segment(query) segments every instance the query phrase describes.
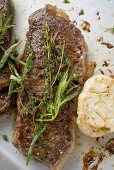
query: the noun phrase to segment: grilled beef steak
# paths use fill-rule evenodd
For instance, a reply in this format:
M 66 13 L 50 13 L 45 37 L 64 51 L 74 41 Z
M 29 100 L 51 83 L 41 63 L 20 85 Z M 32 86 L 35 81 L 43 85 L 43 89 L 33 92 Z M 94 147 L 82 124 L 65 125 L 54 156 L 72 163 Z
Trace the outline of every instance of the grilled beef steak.
M 0 16 L 3 27 L 9 20 L 9 24 L 7 25 L 11 25 L 13 21 L 12 17 L 10 16 L 13 16 L 13 6 L 11 1 L 9 0 L 0 0 Z M 10 28 L 6 30 L 2 38 L 1 35 L 2 34 L 0 31 L 0 61 L 4 53 L 4 50 L 6 50 L 10 47 L 11 43 L 11 36 L 12 28 Z M 8 87 L 9 83 L 9 79 L 11 72 L 8 65 L 4 65 L 6 66 L 1 70 L 0 71 L 0 89 L 5 88 L 3 87 Z
M 47 59 L 47 55 L 44 55 L 43 49 L 44 45 L 43 35 L 45 31 L 45 27 L 46 23 L 50 26 L 51 30 L 55 36 L 56 42 L 56 48 L 57 48 L 65 43 L 66 53 L 71 63 L 72 70 L 80 75 L 77 81 L 81 83 L 84 81 L 84 78 L 92 75 L 95 65 L 91 63 L 92 68 L 88 75 L 87 68 L 88 63 L 87 56 L 87 47 L 83 36 L 78 28 L 77 28 L 71 23 L 66 14 L 60 10 L 54 7 L 48 5 L 44 8 L 37 11 L 30 16 L 29 21 L 29 30 L 27 34 L 27 41 L 24 52 L 23 57 L 24 62 L 28 58 L 29 53 L 28 42 L 32 46 L 34 53 L 32 65 L 33 67 L 29 73 L 26 77 L 24 81 L 25 87 L 25 92 L 24 92 L 18 96 L 18 112 L 16 120 L 15 129 L 13 138 L 13 142 L 16 146 L 20 148 L 25 155 L 27 155 L 29 147 L 31 143 L 35 128 L 35 120 L 32 114 L 24 113 L 27 111 L 26 109 L 29 104 L 29 99 L 28 94 L 34 94 L 38 100 L 42 100 L 45 92 L 44 88 L 45 80 L 42 74 L 45 68 L 44 63 Z M 33 158 L 37 159 L 37 160 L 42 162 L 51 167 L 51 169 L 60 170 L 63 164 L 72 151 L 74 147 L 75 143 L 75 130 L 76 108 L 76 97 L 74 99 L 67 103 L 63 105 L 57 118 L 53 121 L 47 122 L 46 130 L 40 138 L 36 143 L 33 152 Z M 40 106 L 37 111 L 36 118 L 42 112 L 42 108 Z M 23 69 L 20 71 L 23 72 Z

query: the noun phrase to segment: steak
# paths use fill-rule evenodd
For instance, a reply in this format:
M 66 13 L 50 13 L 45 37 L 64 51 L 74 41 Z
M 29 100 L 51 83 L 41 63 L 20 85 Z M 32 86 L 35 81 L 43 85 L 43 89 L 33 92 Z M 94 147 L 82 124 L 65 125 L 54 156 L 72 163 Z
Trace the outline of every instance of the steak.
M 47 55 L 44 54 L 43 50 L 44 44 L 43 35 L 45 31 L 45 25 L 47 22 L 55 36 L 56 34 L 56 47 L 60 46 L 65 43 L 66 54 L 68 57 L 71 63 L 72 70 L 80 75 L 78 79 L 78 83 L 83 83 L 83 81 L 92 75 L 95 67 L 95 63 L 89 63 L 87 56 L 87 47 L 84 38 L 79 29 L 74 26 L 70 21 L 67 15 L 62 11 L 53 6 L 47 5 L 46 7 L 37 11 L 30 16 L 29 21 L 29 30 L 27 34 L 27 41 L 22 59 L 25 61 L 29 54 L 28 42 L 32 46 L 34 53 L 33 64 L 32 62 L 33 67 L 29 73 L 24 80 L 25 88 L 25 92 L 18 95 L 18 99 L 17 103 L 18 111 L 16 119 L 14 134 L 13 139 L 13 144 L 20 149 L 26 155 L 27 155 L 29 147 L 31 143 L 35 128 L 35 121 L 32 114 L 25 114 L 25 109 L 29 103 L 29 99 L 28 94 L 34 94 L 38 100 L 42 100 L 45 92 L 44 88 L 45 80 L 42 74 L 45 68 L 44 63 L 47 59 Z M 33 158 L 45 164 L 54 170 L 60 170 L 63 164 L 68 157 L 72 152 L 74 148 L 75 144 L 75 138 L 76 116 L 76 109 L 77 99 L 75 98 L 63 105 L 57 118 L 53 121 L 47 122 L 47 126 L 46 130 L 38 141 L 37 141 L 33 150 Z M 37 111 L 36 118 L 42 110 L 40 107 Z M 91 72 L 86 66 L 92 67 Z M 23 73 L 23 68 L 21 68 L 21 73 Z
M 2 20 L 2 23 L 3 25 L 6 24 L 6 23 L 11 16 L 13 16 L 13 6 L 11 1 L 9 0 L 0 0 L 0 16 Z M 7 29 L 7 30 L 2 38 L 1 40 L 0 38 L 0 47 L 1 45 L 0 52 L 0 59 L 1 59 L 4 53 L 4 50 L 6 50 L 10 47 L 11 43 L 11 39 L 12 35 L 11 36 L 12 30 L 12 28 L 11 28 Z M 9 83 L 9 78 L 11 74 L 11 72 L 8 65 L 4 65 L 6 66 L 0 71 L 0 89 L 5 88 L 3 87 L 8 87 Z M 13 20 L 12 18 L 11 21 L 10 25 L 12 24 Z

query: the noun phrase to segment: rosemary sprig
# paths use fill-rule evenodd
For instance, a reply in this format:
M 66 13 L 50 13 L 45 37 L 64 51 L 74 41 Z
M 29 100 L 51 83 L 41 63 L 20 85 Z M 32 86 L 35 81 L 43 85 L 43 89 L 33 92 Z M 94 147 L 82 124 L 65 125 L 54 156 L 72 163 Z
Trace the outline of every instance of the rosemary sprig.
M 78 76 L 75 74 L 73 74 L 69 75 L 69 71 L 67 70 L 62 77 L 57 88 L 57 92 L 56 90 L 55 95 L 53 99 L 50 104 L 49 102 L 47 105 L 48 109 L 47 109 L 48 111 L 43 112 L 39 120 L 38 118 L 37 121 L 45 122 L 54 121 L 57 117 L 59 113 L 60 109 L 63 105 L 64 104 L 71 100 L 75 97 L 78 96 L 81 91 L 82 87 L 80 86 L 75 86 L 75 88 L 71 87 L 69 90 L 68 87 L 72 80 Z
M 33 136 L 33 139 L 31 144 L 29 148 L 27 159 L 26 164 L 27 167 L 29 163 L 31 158 L 34 146 L 36 142 L 40 139 L 42 135 L 45 131 L 46 130 L 46 126 L 44 124 L 40 123 L 37 128 Z
M 20 59 L 16 58 L 12 55 L 11 54 L 10 59 L 16 63 L 17 64 L 25 66 L 25 62 L 21 61 Z
M 15 67 L 14 70 L 15 75 L 11 75 L 10 78 L 11 82 L 9 88 L 9 93 L 8 94 L 10 95 L 14 93 L 22 93 L 24 90 L 24 84 L 23 77 L 19 75 L 19 74 L 16 69 Z M 14 89 L 15 85 L 20 85 L 18 87 Z
M 33 57 L 34 54 L 33 49 L 31 45 L 29 45 L 29 55 L 26 60 L 25 67 L 24 65 L 23 77 L 25 77 L 30 71 L 32 67 L 32 63 Z
M 8 96 L 11 97 L 13 93 L 17 93 L 19 94 L 23 92 L 25 88 L 24 85 L 24 79 L 27 74 L 28 74 L 31 69 L 31 65 L 33 57 L 33 50 L 31 46 L 30 47 L 30 51 L 29 55 L 26 60 L 26 63 L 23 62 L 23 61 L 16 59 L 15 60 L 12 56 L 11 59 L 12 59 L 19 62 L 20 64 L 24 65 L 24 70 L 23 75 L 20 75 L 14 66 L 12 65 L 14 71 L 14 75 L 11 75 L 10 78 L 11 82 L 10 83 L 9 89 Z
M 8 98 L 10 99 L 13 93 L 13 91 L 15 87 L 16 84 L 15 81 L 11 80 L 10 83 L 8 93 Z
M 3 21 L 3 13 L 4 12 L 0 11 L 0 39 L 2 39 L 5 34 L 7 30 L 14 26 L 12 23 L 13 22 L 13 18 L 12 14 L 4 24 Z
M 78 75 L 74 74 L 69 75 L 68 71 L 69 73 L 68 69 L 62 77 L 59 83 L 55 97 L 53 112 L 55 114 L 52 114 L 52 118 L 51 122 L 52 121 L 56 119 L 59 113 L 60 109 L 63 105 L 64 104 L 71 100 L 75 97 L 78 96 L 81 88 L 80 86 L 76 86 L 78 87 L 74 89 L 76 90 L 74 90 L 69 94 L 67 94 L 69 84 L 70 84 L 73 79 L 77 78 L 77 76 Z M 45 121 L 48 121 L 48 119 L 45 119 Z M 70 88 L 69 91 L 71 91 Z
M 25 62 L 21 61 L 18 57 L 14 57 L 13 55 L 14 54 L 10 55 L 10 59 L 16 63 L 16 64 L 25 65 Z M 5 53 L 6 50 L 0 45 L 0 49 Z M 20 41 L 20 43 L 21 43 L 21 42 Z
M 57 70 L 56 75 L 54 74 L 52 69 L 48 69 L 54 67 L 53 60 L 53 50 L 55 50 L 55 37 L 52 36 L 52 32 L 50 36 L 50 29 L 48 25 L 46 23 L 46 30 L 44 35 L 45 45 L 45 52 L 47 52 L 48 59 L 47 63 L 46 68 L 48 71 L 46 74 L 45 79 L 45 84 L 46 88 L 45 95 L 46 96 L 43 103 L 43 108 L 44 108 L 40 118 L 36 120 L 38 121 L 45 122 L 54 121 L 57 117 L 62 106 L 62 105 L 71 100 L 79 94 L 80 88 L 81 87 L 75 86 L 77 88 L 71 87 L 69 90 L 69 86 L 73 79 L 75 79 L 79 76 L 70 71 L 71 64 L 70 61 L 67 65 L 67 67 L 65 73 L 61 76 L 61 68 L 67 63 L 62 61 L 65 60 L 66 56 L 65 55 L 65 43 L 63 44 L 61 52 L 61 57 L 60 55 L 61 60 L 60 61 L 57 65 L 59 65 L 58 69 Z M 59 82 L 58 86 L 57 87 L 56 82 L 58 80 Z M 61 77 L 59 80 L 58 77 Z M 57 61 L 57 57 L 56 55 L 56 59 Z M 70 93 L 67 92 L 69 91 Z M 50 64 L 51 62 L 51 66 Z
M 0 72 L 2 70 L 5 65 L 8 61 L 8 60 L 17 47 L 17 45 L 18 47 L 21 42 L 19 42 L 14 44 L 12 46 L 6 50 L 3 56 L 0 61 Z

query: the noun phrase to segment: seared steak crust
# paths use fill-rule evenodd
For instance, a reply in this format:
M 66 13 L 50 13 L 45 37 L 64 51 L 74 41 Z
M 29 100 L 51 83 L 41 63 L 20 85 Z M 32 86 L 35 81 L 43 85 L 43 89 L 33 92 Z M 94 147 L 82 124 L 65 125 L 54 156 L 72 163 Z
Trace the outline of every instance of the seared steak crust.
M 45 56 L 42 50 L 44 43 L 42 36 L 45 31 L 45 25 L 47 22 L 56 37 L 56 46 L 62 46 L 65 40 L 66 46 L 66 53 L 70 60 L 72 64 L 72 68 L 75 72 L 80 74 L 79 82 L 82 83 L 87 72 L 86 63 L 87 65 L 87 58 L 86 54 L 87 50 L 85 43 L 84 38 L 79 29 L 77 28 L 69 21 L 67 16 L 56 8 L 51 6 L 46 6 L 46 7 L 37 11 L 29 17 L 29 30 L 27 34 L 27 41 L 23 57 L 25 61 L 29 54 L 28 43 L 30 43 L 32 47 L 34 52 L 33 67 L 29 74 L 25 80 L 25 88 L 27 92 L 32 93 L 39 99 L 42 99 L 44 95 L 44 78 L 41 76 L 44 69 L 44 60 L 46 60 L 47 56 Z M 61 169 L 63 163 L 72 151 L 74 147 L 75 143 L 75 129 L 76 99 L 74 99 L 63 106 L 56 120 L 51 122 L 47 123 L 47 128 L 46 130 L 38 142 L 37 142 L 33 151 L 33 157 L 38 160 L 45 163 L 53 169 Z M 18 112 L 16 122 L 14 135 L 13 139 L 13 143 L 22 150 L 22 151 L 26 156 L 31 142 L 35 127 L 32 115 L 24 113 L 24 107 L 26 107 L 29 100 L 27 93 L 24 93 L 18 96 Z M 36 119 L 42 110 L 40 107 L 36 115 Z M 21 68 L 21 73 L 23 70 Z
M 74 107 L 76 103 L 74 105 L 74 101 L 73 101 L 63 107 L 56 120 L 50 123 L 47 123 L 47 128 L 46 130 L 40 139 L 36 144 L 33 153 L 33 158 L 53 168 L 53 169 L 57 169 L 54 167 L 58 166 L 61 167 L 65 160 L 73 149 L 75 144 L 75 116 L 76 108 Z M 35 126 L 34 124 L 32 115 L 28 114 L 30 115 L 23 116 L 23 109 L 18 99 L 18 113 L 16 121 L 15 134 L 14 132 L 13 142 L 16 146 L 20 148 L 25 155 L 27 155 L 29 146 L 32 141 L 32 137 L 34 132 Z M 28 100 L 26 94 L 23 94 L 22 101 L 25 107 Z M 40 109 L 39 111 L 37 114 L 40 114 Z

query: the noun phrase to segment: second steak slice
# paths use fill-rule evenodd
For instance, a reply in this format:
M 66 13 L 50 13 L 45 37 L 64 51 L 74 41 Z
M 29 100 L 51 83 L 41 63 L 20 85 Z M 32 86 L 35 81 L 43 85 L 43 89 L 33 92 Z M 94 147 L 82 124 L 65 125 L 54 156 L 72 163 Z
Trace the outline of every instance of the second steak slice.
M 53 33 L 56 37 L 56 47 L 61 46 L 65 41 L 66 45 L 66 53 L 69 58 L 71 62 L 72 68 L 75 72 L 80 74 L 78 82 L 82 83 L 84 81 L 84 77 L 87 77 L 87 67 L 88 63 L 87 58 L 87 48 L 85 44 L 84 38 L 81 33 L 79 29 L 74 26 L 70 21 L 64 12 L 54 7 L 50 6 L 46 6 L 46 7 L 37 11 L 29 17 L 29 30 L 27 34 L 27 41 L 23 57 L 24 62 L 27 58 L 29 54 L 28 42 L 32 46 L 34 53 L 33 64 L 32 62 L 33 67 L 28 75 L 25 80 L 25 93 L 19 95 L 18 100 L 18 112 L 16 120 L 15 130 L 13 138 L 13 142 L 16 146 L 20 148 L 25 155 L 27 155 L 28 149 L 31 143 L 35 127 L 34 120 L 31 114 L 26 114 L 24 108 L 27 104 L 29 100 L 28 98 L 28 94 L 34 94 L 38 100 L 42 100 L 45 92 L 44 89 L 45 80 L 42 76 L 42 72 L 45 70 L 44 64 L 44 60 L 47 61 L 46 57 L 43 52 L 44 42 L 42 37 L 45 31 L 45 27 L 46 23 L 50 26 Z M 33 152 L 33 158 L 37 159 L 37 160 L 42 162 L 49 166 L 54 170 L 60 170 L 63 164 L 72 151 L 75 145 L 75 130 L 76 108 L 76 98 L 63 106 L 58 116 L 54 121 L 47 123 L 47 128 L 42 136 L 35 145 Z M 89 76 L 93 75 L 94 65 L 92 65 L 92 70 L 90 72 Z M 40 114 L 41 109 L 40 111 L 36 114 Z M 23 71 L 23 69 L 20 70 Z

